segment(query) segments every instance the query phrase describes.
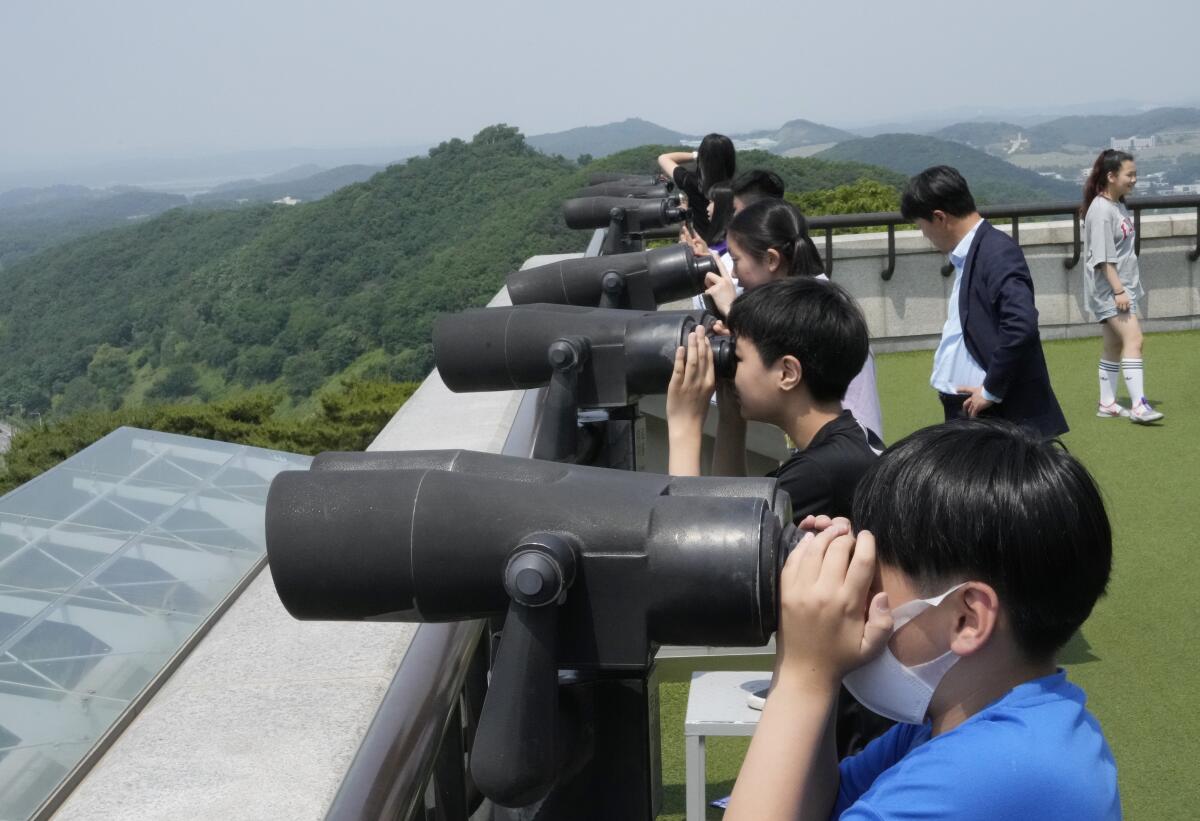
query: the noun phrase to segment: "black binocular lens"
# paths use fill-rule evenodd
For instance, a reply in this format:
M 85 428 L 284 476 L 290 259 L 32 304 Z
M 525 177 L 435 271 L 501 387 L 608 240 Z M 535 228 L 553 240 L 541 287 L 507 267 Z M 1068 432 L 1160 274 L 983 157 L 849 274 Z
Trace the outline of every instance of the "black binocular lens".
M 737 362 L 733 340 L 726 336 L 711 334 L 711 327 L 716 318 L 709 314 L 705 314 L 703 324 L 708 334 L 707 338 L 713 354 L 714 373 L 717 379 L 730 380 L 735 377 Z M 697 323 L 689 321 L 684 326 L 680 344 L 686 347 L 688 335 L 695 329 Z
M 730 338 L 722 336 L 712 336 L 709 341 L 713 351 L 714 373 L 718 379 L 727 380 L 732 380 L 736 373 L 737 360 L 735 354 L 735 347 L 733 342 Z

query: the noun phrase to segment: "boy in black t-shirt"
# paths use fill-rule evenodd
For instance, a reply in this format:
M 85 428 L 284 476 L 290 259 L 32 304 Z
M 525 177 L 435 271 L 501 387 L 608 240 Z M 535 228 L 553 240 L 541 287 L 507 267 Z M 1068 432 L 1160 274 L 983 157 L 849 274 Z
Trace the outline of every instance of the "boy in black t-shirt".
M 734 340 L 737 366 L 733 381 L 715 382 L 712 351 L 702 329 L 698 329 L 677 352 L 674 372 L 668 391 L 669 472 L 674 475 L 700 475 L 703 425 L 715 384 L 720 414 L 712 468 L 713 475 L 746 475 L 746 420 L 768 422 L 786 432 L 798 450 L 773 473 L 791 496 L 796 521 L 810 514 L 850 516 L 854 487 L 882 450 L 882 443 L 840 405 L 848 385 L 863 366 L 868 352 L 868 332 L 861 310 L 844 290 L 831 282 L 805 277 L 792 277 L 767 284 L 735 299 L 727 325 Z
M 712 468 L 713 475 L 746 475 L 746 420 L 767 422 L 785 431 L 798 448 L 773 474 L 791 497 L 794 519 L 798 524 L 809 515 L 851 516 L 855 486 L 880 455 L 883 443 L 840 405 L 848 386 L 863 367 L 868 354 L 868 331 L 861 309 L 843 289 L 829 281 L 795 275 L 763 285 L 736 298 L 728 317 L 728 330 L 734 339 L 737 364 L 734 380 L 715 382 L 711 347 L 701 330 L 690 335 L 686 348 L 679 348 L 667 397 L 670 474 L 699 476 L 704 418 L 715 383 L 720 414 Z M 852 753 L 888 728 L 890 722 L 866 711 L 843 690 L 838 702 L 835 746 L 840 756 Z

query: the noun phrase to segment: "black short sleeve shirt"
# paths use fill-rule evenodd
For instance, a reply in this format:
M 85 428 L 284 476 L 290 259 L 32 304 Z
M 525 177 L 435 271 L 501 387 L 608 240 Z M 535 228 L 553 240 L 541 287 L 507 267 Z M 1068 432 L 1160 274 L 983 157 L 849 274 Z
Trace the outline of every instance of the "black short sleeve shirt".
M 860 424 L 847 409 L 841 415 L 820 429 L 807 448 L 797 452 L 768 475 L 779 479 L 781 486 L 791 495 L 794 521 L 798 522 L 808 515 L 851 516 L 855 486 L 878 457 L 884 446 L 878 437 Z

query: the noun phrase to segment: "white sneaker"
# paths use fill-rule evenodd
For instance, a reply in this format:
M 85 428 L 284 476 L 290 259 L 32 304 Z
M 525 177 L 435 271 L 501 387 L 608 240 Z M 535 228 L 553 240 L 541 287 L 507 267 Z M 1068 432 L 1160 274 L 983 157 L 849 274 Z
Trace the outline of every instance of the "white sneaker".
M 1130 411 L 1114 402 L 1107 405 L 1103 404 L 1098 404 L 1097 417 L 1104 418 L 1118 418 L 1130 416 Z
M 1153 409 L 1151 405 L 1143 397 L 1129 412 L 1129 416 L 1132 422 L 1145 424 L 1157 421 L 1162 419 L 1164 414 Z

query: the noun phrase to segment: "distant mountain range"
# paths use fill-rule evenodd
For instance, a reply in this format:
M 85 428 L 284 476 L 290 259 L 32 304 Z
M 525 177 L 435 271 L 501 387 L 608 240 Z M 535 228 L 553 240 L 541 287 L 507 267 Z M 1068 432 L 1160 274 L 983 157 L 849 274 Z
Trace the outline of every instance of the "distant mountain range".
M 529 145 L 544 153 L 574 159 L 584 154 L 599 158 L 627 149 L 649 144 L 662 145 L 678 145 L 682 140 L 697 139 L 691 135 L 675 131 L 638 118 L 630 118 L 623 121 L 597 126 L 585 126 L 558 132 L 530 136 L 526 138 Z
M 965 176 L 979 202 L 989 204 L 1076 198 L 1079 194 L 1079 187 L 1022 169 L 970 146 L 925 135 L 903 134 L 889 134 L 843 142 L 815 155 L 816 159 L 858 162 L 881 166 L 910 176 L 930 166 L 943 164 L 954 166 Z
M 284 183 L 298 181 L 326 171 L 325 167 L 312 163 L 308 163 L 290 168 L 278 173 L 273 174 L 257 179 L 252 178 L 235 180 L 217 185 L 212 188 L 210 193 L 231 190 L 244 189 L 265 184 Z
M 1011 152 L 1020 153 L 1022 165 L 1037 166 L 1039 153 L 1086 155 L 1107 146 L 1111 137 L 1163 135 L 1171 142 L 1194 141 L 1198 150 L 1179 157 L 1149 158 L 1144 169 L 1167 172 L 1167 182 L 1192 180 L 1200 146 L 1200 107 L 1176 107 L 1110 115 L 1083 114 L 1033 121 L 1033 116 L 999 120 L 966 120 L 939 127 L 930 134 L 914 134 L 915 121 L 904 132 L 861 137 L 849 131 L 797 117 L 776 128 L 732 134 L 741 152 L 756 148 L 781 156 L 814 155 L 826 160 L 864 163 L 907 176 L 935 163 L 955 164 L 968 176 L 981 200 L 991 203 L 1076 197 L 1077 185 L 1022 169 L 1006 160 Z M 58 243 L 189 205 L 216 209 L 288 199 L 306 203 L 319 200 L 346 186 L 369 180 L 387 167 L 379 162 L 352 162 L 331 167 L 322 160 L 352 156 L 387 156 L 389 149 L 321 150 L 290 149 L 276 152 L 249 152 L 185 161 L 146 158 L 133 182 L 151 175 L 176 175 L 175 180 L 193 179 L 190 189 L 179 182 L 167 187 L 188 191 L 192 198 L 133 186 L 88 187 L 78 184 L 0 190 L 0 268 Z M 697 142 L 700 137 L 634 117 L 623 121 L 527 137 L 526 144 L 544 153 L 576 160 L 585 155 L 598 158 L 649 145 L 664 149 Z M 293 161 L 283 172 L 229 180 L 231 172 L 273 161 Z M 1048 170 L 1060 171 L 1073 165 L 1072 158 L 1047 157 Z M 224 172 L 224 182 L 200 184 L 203 175 Z M 105 173 L 122 167 L 111 163 Z
M 1172 131 L 1200 131 L 1200 108 L 1182 108 L 1159 108 L 1136 114 L 1107 116 L 1095 115 L 1061 117 L 1030 126 L 1022 126 L 1007 122 L 964 122 L 951 125 L 934 132 L 935 136 L 964 143 L 981 149 L 1011 141 L 1019 134 L 1029 142 L 1023 150 L 1028 153 L 1040 153 L 1083 150 L 1096 151 L 1108 147 L 1110 139 L 1137 136 L 1145 137 Z
M 645 145 L 675 146 L 700 140 L 702 135 L 694 135 L 676 131 L 642 119 L 633 118 L 598 126 L 586 126 L 565 131 L 531 136 L 527 138 L 528 144 L 547 154 L 556 154 L 572 159 L 585 154 L 597 158 Z M 853 133 L 802 119 L 794 119 L 775 129 L 766 129 L 729 135 L 737 142 L 758 147 L 768 146 L 773 153 L 783 154 L 798 148 L 815 145 L 827 145 L 856 137 Z
M 810 146 L 832 144 L 857 138 L 853 133 L 803 119 L 797 119 L 786 122 L 779 129 L 759 131 L 737 136 L 742 139 L 766 139 L 774 142 L 770 149 L 773 153 L 786 154 L 794 150 Z
M 332 169 L 322 170 L 315 166 L 306 166 L 259 180 L 243 180 L 218 186 L 211 191 L 193 196 L 192 201 L 199 204 L 272 202 L 288 197 L 304 202 L 316 201 L 347 185 L 365 181 L 384 170 L 385 166 L 365 165 L 347 165 Z M 308 171 L 307 175 L 296 176 L 301 170 Z
M 0 157 L 0 191 L 21 187 L 45 187 L 62 183 L 68 183 L 96 188 L 109 188 L 118 183 L 138 186 L 142 188 L 189 195 L 240 179 L 254 179 L 264 182 L 274 182 L 265 176 L 280 169 L 294 169 L 298 166 L 310 166 L 314 169 L 329 169 L 346 165 L 386 166 L 424 153 L 431 143 L 421 145 L 333 148 L 282 148 L 206 154 L 183 154 L 168 156 L 147 152 L 131 153 L 125 156 L 98 158 L 89 161 L 65 158 L 57 161 L 42 159 L 19 162 L 12 157 Z
M 945 125 L 945 120 L 896 124 L 887 133 L 924 134 L 998 154 L 1019 135 L 1026 141 L 1018 147 L 1025 153 L 1098 150 L 1107 146 L 1111 137 L 1143 136 L 1175 130 L 1200 130 L 1200 108 L 1175 107 L 1154 109 L 1138 113 L 1107 115 L 1086 114 L 1051 118 L 1027 117 L 1024 125 L 1010 121 L 971 119 Z M 589 126 L 529 137 L 528 143 L 543 152 L 573 158 L 586 154 L 596 158 L 643 145 L 677 145 L 698 140 L 700 136 L 676 131 L 646 120 L 634 118 L 598 126 Z M 828 145 L 885 134 L 875 127 L 851 131 L 802 119 L 793 119 L 776 128 L 729 135 L 738 141 L 779 154 L 801 153 L 805 147 Z
M 0 193 L 0 268 L 60 243 L 155 216 L 173 208 L 193 206 L 223 208 L 275 202 L 287 198 L 300 202 L 317 201 L 350 184 L 365 181 L 384 170 L 384 166 L 349 165 L 328 169 L 308 163 L 259 180 L 246 179 L 217 186 L 212 191 L 189 198 L 181 195 L 144 190 L 127 186 L 99 190 L 75 185 L 60 185 L 43 188 L 20 188 Z

